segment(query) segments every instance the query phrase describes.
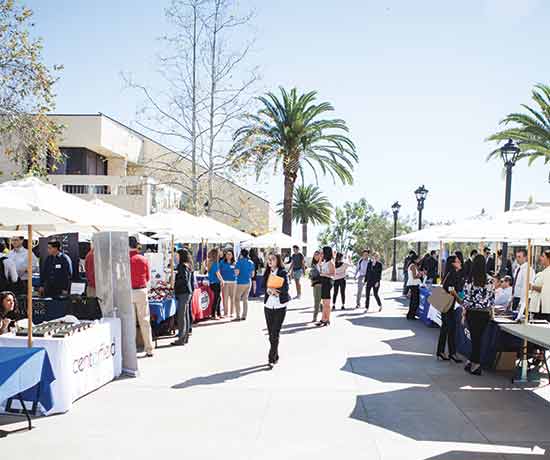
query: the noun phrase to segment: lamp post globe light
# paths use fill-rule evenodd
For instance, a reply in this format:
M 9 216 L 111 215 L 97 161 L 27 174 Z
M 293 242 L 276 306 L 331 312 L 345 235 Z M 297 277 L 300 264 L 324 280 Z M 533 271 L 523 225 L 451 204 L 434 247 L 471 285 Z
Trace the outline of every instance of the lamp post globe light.
M 414 193 L 417 201 L 418 219 L 418 230 L 422 230 L 422 212 L 424 208 L 424 204 L 428 193 L 428 189 L 426 189 L 424 185 L 422 185 L 416 189 Z M 420 255 L 421 245 L 420 241 L 417 244 L 417 255 Z
M 396 257 L 397 257 L 396 251 L 397 247 L 397 242 L 395 238 L 397 237 L 397 230 L 398 214 L 401 206 L 397 200 L 392 206 L 393 216 L 394 229 L 393 233 L 394 237 L 393 242 L 393 261 L 392 274 L 391 281 L 397 281 L 397 261 Z
M 520 153 L 520 148 L 514 143 L 512 139 L 509 139 L 505 145 L 500 148 L 501 157 L 502 157 L 506 171 L 505 200 L 504 212 L 510 210 L 511 200 L 511 192 L 512 170 L 515 165 Z M 503 243 L 502 249 L 501 272 L 502 274 L 506 269 L 506 263 L 508 255 L 508 243 Z

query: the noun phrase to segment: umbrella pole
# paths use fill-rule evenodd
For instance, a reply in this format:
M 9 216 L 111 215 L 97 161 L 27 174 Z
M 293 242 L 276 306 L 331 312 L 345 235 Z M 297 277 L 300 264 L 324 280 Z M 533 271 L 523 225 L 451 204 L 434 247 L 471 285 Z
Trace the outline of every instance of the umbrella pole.
M 172 233 L 171 240 L 171 248 L 170 252 L 171 256 L 171 264 L 170 262 L 171 270 L 170 281 L 172 289 L 173 289 L 175 285 L 174 272 L 174 261 L 175 257 L 174 248 L 174 236 Z
M 523 322 L 528 325 L 529 322 L 529 297 L 530 277 L 531 265 L 532 247 L 532 243 L 531 239 L 528 239 L 528 246 L 527 269 L 525 284 L 525 298 L 524 317 Z M 519 382 L 528 382 L 527 369 L 528 362 L 527 364 L 528 341 L 524 339 L 523 348 L 522 358 L 521 373 L 521 377 Z
M 28 225 L 28 239 L 27 250 L 28 254 L 27 265 L 28 274 L 27 291 L 27 299 L 28 337 L 28 347 L 31 348 L 32 346 L 32 319 L 33 315 L 32 302 L 32 292 L 33 288 L 32 283 L 32 255 L 33 257 L 32 248 L 32 225 Z
M 443 241 L 440 241 L 440 248 L 438 260 L 438 270 L 440 282 L 443 278 L 443 260 L 442 258 L 444 249 L 444 245 Z

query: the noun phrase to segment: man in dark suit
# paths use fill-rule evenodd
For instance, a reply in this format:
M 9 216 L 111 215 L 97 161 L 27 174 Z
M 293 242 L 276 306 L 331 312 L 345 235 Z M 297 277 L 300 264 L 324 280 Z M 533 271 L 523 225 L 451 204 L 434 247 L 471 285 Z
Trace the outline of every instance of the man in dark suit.
M 484 254 L 486 262 L 486 270 L 488 274 L 494 274 L 496 265 L 495 262 L 495 258 L 491 251 L 490 247 L 485 247 L 484 250 Z
M 478 255 L 478 251 L 474 248 L 470 253 L 470 257 L 464 263 L 463 270 L 464 278 L 467 283 L 471 283 L 471 274 L 473 262 L 473 259 Z
M 369 263 L 367 267 L 367 271 L 365 276 L 366 290 L 366 300 L 365 307 L 368 312 L 370 301 L 370 295 L 372 289 L 379 308 L 380 312 L 382 309 L 382 304 L 378 293 L 379 291 L 381 278 L 383 269 L 382 264 L 379 260 L 379 255 L 376 253 L 374 253 L 373 258 Z

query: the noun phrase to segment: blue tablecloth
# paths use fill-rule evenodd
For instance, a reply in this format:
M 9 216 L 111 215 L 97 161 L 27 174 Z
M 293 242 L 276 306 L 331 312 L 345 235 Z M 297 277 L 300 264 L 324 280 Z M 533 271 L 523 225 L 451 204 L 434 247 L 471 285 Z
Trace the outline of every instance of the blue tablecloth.
M 521 340 L 501 330 L 498 324 L 494 321 L 490 321 L 485 331 L 482 339 L 481 354 L 480 358 L 482 367 L 489 369 L 493 367 L 498 352 L 511 351 L 519 350 L 522 344 Z M 471 352 L 471 339 L 467 333 L 464 325 L 462 325 L 462 307 L 457 307 L 455 311 L 455 318 L 457 326 L 456 331 L 456 343 L 457 351 L 464 356 L 469 357 Z
M 53 406 L 52 394 L 50 385 L 55 379 L 48 355 L 44 348 L 22 348 L 0 347 L 0 403 L 4 403 L 8 399 L 16 396 L 21 393 L 24 401 L 38 401 L 46 411 L 50 410 Z
M 256 289 L 254 293 L 252 289 L 251 289 L 249 297 L 263 297 L 265 294 L 265 286 L 264 279 L 263 275 L 258 275 L 256 279 Z
M 175 299 L 166 299 L 162 301 L 149 301 L 149 307 L 151 318 L 155 324 L 159 324 L 171 317 L 176 315 L 178 309 L 178 305 Z
M 420 301 L 419 306 L 417 311 L 417 315 L 421 321 L 425 324 L 429 326 L 433 326 L 435 325 L 431 319 L 428 316 L 430 305 L 427 298 L 431 295 L 431 291 L 428 287 L 420 286 Z
M 38 275 L 33 275 L 32 278 L 32 286 L 37 289 L 40 287 L 40 276 Z

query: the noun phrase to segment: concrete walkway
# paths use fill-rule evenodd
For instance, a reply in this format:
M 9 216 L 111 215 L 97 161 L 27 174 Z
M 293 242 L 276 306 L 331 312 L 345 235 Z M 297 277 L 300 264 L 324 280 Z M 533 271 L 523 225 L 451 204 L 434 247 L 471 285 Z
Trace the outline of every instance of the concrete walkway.
M 384 311 L 365 315 L 363 310 L 337 311 L 330 327 L 319 329 L 311 325 L 312 314 L 310 293 L 292 303 L 285 322 L 281 342 L 281 363 L 272 371 L 266 371 L 267 344 L 262 304 L 253 302 L 248 321 L 230 324 L 206 323 L 195 328 L 191 344 L 182 348 L 168 348 L 169 340 L 162 341 L 154 359 L 140 359 L 141 378 L 117 380 L 78 401 L 69 414 L 35 420 L 36 430 L 0 439 L 0 451 L 5 459 L 133 459 L 313 460 L 336 459 L 514 459 L 550 457 L 550 405 L 531 391 L 513 387 L 505 377 L 487 374 L 481 377 L 468 376 L 459 365 L 437 362 L 433 356 L 438 330 L 404 320 L 405 308 L 399 300 L 398 286 L 387 282 L 383 287 Z M 11 430 L 24 424 L 0 416 L 0 428 Z M 348 287 L 349 305 L 354 305 L 355 284 Z

